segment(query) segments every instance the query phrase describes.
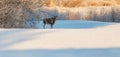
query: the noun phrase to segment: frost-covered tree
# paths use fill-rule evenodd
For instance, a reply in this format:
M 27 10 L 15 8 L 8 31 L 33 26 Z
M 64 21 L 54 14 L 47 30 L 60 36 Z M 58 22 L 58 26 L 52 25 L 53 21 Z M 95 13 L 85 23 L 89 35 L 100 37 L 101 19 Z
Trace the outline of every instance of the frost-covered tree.
M 31 0 L 0 0 L 0 28 L 35 28 L 36 22 L 34 22 L 40 18 L 37 18 L 37 16 L 35 12 L 35 9 L 41 7 L 43 5 L 41 1 L 42 0 L 33 0 L 35 1 Z

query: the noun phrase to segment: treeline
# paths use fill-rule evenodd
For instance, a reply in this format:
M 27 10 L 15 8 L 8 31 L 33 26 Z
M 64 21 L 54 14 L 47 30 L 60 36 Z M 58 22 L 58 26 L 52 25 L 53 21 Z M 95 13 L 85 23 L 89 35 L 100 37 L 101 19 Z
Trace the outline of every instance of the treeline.
M 48 17 L 52 15 L 57 15 L 59 20 L 89 20 L 96 21 L 111 22 L 120 22 L 120 6 L 110 6 L 112 7 L 108 6 L 110 7 L 103 6 L 101 7 L 86 7 L 72 8 L 63 8 L 55 7 L 57 8 L 52 7 L 44 8 L 47 10 L 44 10 L 48 12 L 47 13 Z
M 120 0 L 44 0 L 47 7 L 48 5 L 48 7 L 52 6 L 50 7 L 55 6 L 68 7 L 80 7 L 93 6 L 107 6 L 116 5 L 120 5 Z
M 41 0 L 33 0 L 35 1 L 31 0 L 0 0 L 0 28 L 35 28 L 36 26 L 36 22 L 34 21 L 38 20 L 39 20 L 39 19 L 36 13 L 35 14 L 35 9 L 41 7 L 43 5 Z

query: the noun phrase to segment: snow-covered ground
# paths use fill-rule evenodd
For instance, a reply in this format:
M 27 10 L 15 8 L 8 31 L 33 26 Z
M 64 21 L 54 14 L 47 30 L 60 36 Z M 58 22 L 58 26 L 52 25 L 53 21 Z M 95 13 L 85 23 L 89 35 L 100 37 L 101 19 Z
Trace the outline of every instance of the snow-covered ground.
M 55 29 L 0 29 L 0 57 L 120 57 L 120 24 L 118 23 L 107 23 L 103 22 L 87 21 L 71 20 L 73 21 L 63 20 L 58 20 L 55 25 Z M 40 28 L 42 28 L 42 23 L 41 23 L 37 26 Z M 46 27 L 49 28 L 49 26 Z

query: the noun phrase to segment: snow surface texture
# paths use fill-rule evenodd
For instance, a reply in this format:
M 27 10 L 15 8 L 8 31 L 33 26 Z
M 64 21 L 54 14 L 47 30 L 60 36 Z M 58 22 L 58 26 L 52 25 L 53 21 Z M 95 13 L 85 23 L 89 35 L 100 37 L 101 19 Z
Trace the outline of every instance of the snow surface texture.
M 45 29 L 47 30 L 41 29 L 0 29 L 0 57 L 120 57 L 120 24 L 118 23 L 106 23 L 102 22 L 86 21 L 64 21 L 60 20 L 56 22 L 55 27 L 56 28 L 61 28 L 59 29 Z M 38 25 L 40 27 L 38 28 L 42 28 L 40 26 L 42 23 Z M 49 27 L 50 26 L 46 27 L 49 28 Z

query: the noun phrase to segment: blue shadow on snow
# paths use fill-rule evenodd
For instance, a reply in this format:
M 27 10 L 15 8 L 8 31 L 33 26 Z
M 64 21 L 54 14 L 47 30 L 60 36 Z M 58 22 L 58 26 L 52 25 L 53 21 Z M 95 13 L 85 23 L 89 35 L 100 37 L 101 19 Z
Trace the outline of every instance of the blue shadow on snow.
M 99 48 L 97 49 L 68 49 L 54 50 L 38 50 L 40 49 L 36 50 L 12 50 L 0 51 L 0 57 L 120 57 L 120 48 Z
M 57 20 L 54 26 L 55 29 L 87 29 L 101 27 L 110 25 L 114 25 L 112 24 L 114 23 L 104 22 L 90 21 L 86 21 L 76 20 Z M 38 24 L 38 28 L 42 29 L 43 28 L 42 25 L 43 27 L 43 22 L 41 22 Z M 45 26 L 48 28 L 50 28 L 50 25 Z

